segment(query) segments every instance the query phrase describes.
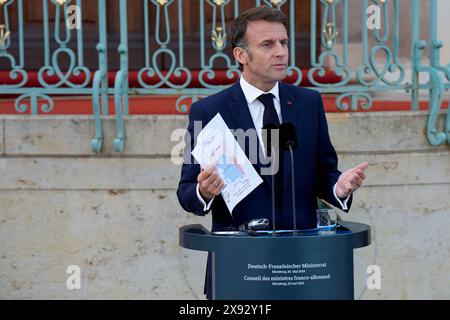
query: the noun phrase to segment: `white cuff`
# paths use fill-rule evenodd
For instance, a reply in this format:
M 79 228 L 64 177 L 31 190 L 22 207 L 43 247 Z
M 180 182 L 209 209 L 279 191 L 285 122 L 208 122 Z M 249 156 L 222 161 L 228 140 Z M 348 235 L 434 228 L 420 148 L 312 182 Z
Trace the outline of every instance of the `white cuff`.
M 214 197 L 210 200 L 208 204 L 206 204 L 199 191 L 199 184 L 197 183 L 196 189 L 196 193 L 199 200 L 203 206 L 203 211 L 208 211 L 210 208 L 214 199 Z
M 350 197 L 350 195 L 345 198 L 343 202 L 341 200 L 336 194 L 336 188 L 337 182 L 334 186 L 333 191 L 335 197 L 338 202 L 341 206 L 342 210 L 346 210 L 348 209 L 347 204 L 348 201 Z

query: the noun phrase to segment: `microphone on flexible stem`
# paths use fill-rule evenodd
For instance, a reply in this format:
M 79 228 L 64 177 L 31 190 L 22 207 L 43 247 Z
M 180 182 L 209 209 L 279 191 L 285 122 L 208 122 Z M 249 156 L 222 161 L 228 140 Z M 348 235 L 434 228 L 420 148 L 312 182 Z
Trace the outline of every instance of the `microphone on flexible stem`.
M 266 151 L 267 157 L 272 156 L 273 160 L 275 156 L 275 161 L 277 160 L 276 156 L 276 152 L 272 146 L 271 139 L 271 131 L 275 129 L 278 129 L 278 126 L 272 123 L 268 123 L 262 128 L 266 130 Z M 274 175 L 272 171 L 271 177 L 272 181 L 272 221 L 273 231 L 272 235 L 274 236 L 276 235 L 275 214 L 275 173 Z
M 286 122 L 281 124 L 279 128 L 280 130 L 280 147 L 285 150 L 289 150 L 291 159 L 291 170 L 292 192 L 293 218 L 294 230 L 294 234 L 296 237 L 297 233 L 296 212 L 295 195 L 295 181 L 294 164 L 293 149 L 298 145 L 295 127 L 292 123 Z

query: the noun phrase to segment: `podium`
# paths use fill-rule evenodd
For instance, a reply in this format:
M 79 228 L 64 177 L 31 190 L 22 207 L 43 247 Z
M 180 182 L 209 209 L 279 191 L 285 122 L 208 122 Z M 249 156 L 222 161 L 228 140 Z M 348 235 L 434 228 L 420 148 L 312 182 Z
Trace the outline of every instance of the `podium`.
M 371 240 L 370 231 L 370 226 L 364 224 L 352 222 L 340 222 L 335 232 L 324 232 L 316 230 L 299 231 L 297 235 L 289 234 L 269 234 L 253 236 L 249 235 L 214 235 L 201 225 L 189 225 L 179 228 L 179 242 L 181 247 L 195 250 L 212 252 L 212 283 L 213 299 L 222 300 L 290 300 L 329 299 L 350 300 L 354 298 L 353 249 L 370 245 Z

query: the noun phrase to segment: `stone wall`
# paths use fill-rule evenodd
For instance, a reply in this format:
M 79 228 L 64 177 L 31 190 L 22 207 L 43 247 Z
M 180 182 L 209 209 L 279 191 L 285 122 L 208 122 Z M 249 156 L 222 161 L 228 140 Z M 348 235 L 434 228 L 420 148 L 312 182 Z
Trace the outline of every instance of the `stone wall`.
M 172 163 L 169 153 L 178 142 L 169 140 L 174 129 L 187 127 L 186 116 L 134 116 L 126 119 L 127 138 L 124 153 L 115 154 L 112 147 L 115 131 L 114 120 L 107 117 L 104 122 L 105 146 L 101 154 L 92 154 L 89 141 L 94 135 L 93 119 L 88 116 L 1 116 L 0 122 L 0 299 L 202 299 L 205 254 L 178 248 L 178 227 L 193 223 L 210 226 L 210 217 L 197 217 L 182 210 L 178 204 L 175 193 L 181 167 Z M 431 147 L 425 139 L 426 113 L 418 112 L 383 113 L 328 114 L 331 136 L 340 157 L 340 169 L 344 170 L 366 160 L 371 164 L 367 172 L 367 183 L 357 192 L 351 213 L 340 215 L 347 220 L 369 223 L 372 227 L 373 245 L 355 251 L 355 297 L 363 299 L 450 299 L 450 289 L 448 285 L 450 205 L 450 152 L 448 146 Z M 68 290 L 66 285 L 68 265 L 77 265 L 81 268 L 82 281 L 80 290 Z M 366 286 L 368 265 L 378 265 L 381 270 L 381 290 L 368 290 Z

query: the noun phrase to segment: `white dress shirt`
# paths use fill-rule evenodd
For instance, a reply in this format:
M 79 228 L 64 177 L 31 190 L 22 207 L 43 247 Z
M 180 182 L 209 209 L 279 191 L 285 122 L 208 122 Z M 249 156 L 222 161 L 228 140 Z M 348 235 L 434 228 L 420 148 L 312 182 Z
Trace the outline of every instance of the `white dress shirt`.
M 283 123 L 282 118 L 280 102 L 279 95 L 279 86 L 277 82 L 271 90 L 267 92 L 261 90 L 248 83 L 242 76 L 240 79 L 240 84 L 245 96 L 254 125 L 259 139 L 263 154 L 266 154 L 264 142 L 262 136 L 263 118 L 264 110 L 264 106 L 262 102 L 257 99 L 260 95 L 270 93 L 274 96 L 273 100 L 275 109 L 278 115 L 279 123 Z
M 240 79 L 240 85 L 242 89 L 254 124 L 260 143 L 262 149 L 265 155 L 265 149 L 262 136 L 263 119 L 264 109 L 264 104 L 257 99 L 260 95 L 270 93 L 274 96 L 273 100 L 275 109 L 277 113 L 280 123 L 283 123 L 282 118 L 279 94 L 279 86 L 277 81 L 272 90 L 265 92 L 255 87 L 249 83 L 241 76 Z M 205 211 L 209 210 L 214 199 L 215 198 L 211 199 L 207 204 L 204 200 L 200 194 L 199 189 L 198 183 L 196 189 L 197 196 L 199 200 L 202 204 Z M 335 198 L 341 206 L 343 210 L 347 210 L 347 203 L 350 196 L 349 196 L 343 201 L 337 197 L 336 192 L 336 183 L 333 189 L 333 191 Z

